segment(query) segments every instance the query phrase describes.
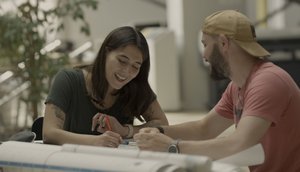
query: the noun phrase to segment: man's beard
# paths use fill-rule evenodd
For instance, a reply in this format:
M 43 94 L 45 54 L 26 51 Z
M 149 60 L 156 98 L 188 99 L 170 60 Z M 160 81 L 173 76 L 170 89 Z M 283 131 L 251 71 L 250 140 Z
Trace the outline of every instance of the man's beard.
M 222 55 L 219 49 L 215 43 L 213 49 L 213 50 L 211 55 L 209 59 L 210 59 L 210 64 L 211 70 L 210 74 L 211 78 L 218 81 L 219 80 L 228 79 L 230 70 L 229 71 L 229 66 L 226 60 L 225 59 Z

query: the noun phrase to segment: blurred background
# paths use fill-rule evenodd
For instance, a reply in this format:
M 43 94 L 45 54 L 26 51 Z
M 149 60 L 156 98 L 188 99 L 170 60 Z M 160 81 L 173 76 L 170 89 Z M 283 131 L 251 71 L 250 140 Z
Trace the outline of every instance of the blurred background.
M 22 130 L 30 129 L 34 120 L 43 115 L 44 106 L 43 104 L 53 77 L 58 70 L 63 67 L 70 67 L 80 64 L 92 63 L 104 38 L 113 29 L 120 26 L 128 25 L 138 28 L 145 36 L 149 44 L 151 60 L 151 65 L 149 81 L 158 98 L 161 105 L 168 115 L 178 114 L 186 120 L 190 114 L 203 114 L 212 108 L 217 102 L 226 86 L 228 81 L 215 82 L 210 79 L 208 71 L 202 60 L 201 53 L 202 48 L 200 43 L 201 31 L 201 26 L 204 18 L 215 11 L 225 9 L 235 9 L 247 15 L 255 24 L 258 41 L 273 54 L 270 60 L 288 71 L 300 87 L 300 11 L 300 4 L 298 0 L 165 0 L 17 0 L 0 0 L 0 120 L 0 141 L 6 140 L 13 134 Z

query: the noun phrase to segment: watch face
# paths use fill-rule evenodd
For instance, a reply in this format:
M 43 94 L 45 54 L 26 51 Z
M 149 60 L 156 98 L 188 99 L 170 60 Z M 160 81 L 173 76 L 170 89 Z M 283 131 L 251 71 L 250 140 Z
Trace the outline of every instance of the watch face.
M 178 149 L 176 145 L 175 144 L 171 144 L 168 149 L 168 152 L 173 153 L 178 153 Z

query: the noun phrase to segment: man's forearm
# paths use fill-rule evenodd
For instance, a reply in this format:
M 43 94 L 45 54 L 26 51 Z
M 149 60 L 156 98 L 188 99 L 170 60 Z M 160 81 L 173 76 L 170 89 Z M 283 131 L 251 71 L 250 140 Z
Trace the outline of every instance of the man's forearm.
M 213 139 L 201 141 L 180 141 L 179 144 L 180 153 L 190 154 L 207 156 L 215 160 L 234 154 L 243 150 L 253 145 L 248 144 L 242 144 L 236 140 L 233 139 L 229 137 L 225 137 L 221 138 Z
M 208 133 L 203 125 L 201 121 L 194 121 L 192 122 L 188 122 L 180 124 L 167 126 L 162 126 L 162 127 L 164 130 L 164 134 L 165 134 L 175 139 L 190 140 L 201 140 L 208 139 L 210 136 L 207 135 Z

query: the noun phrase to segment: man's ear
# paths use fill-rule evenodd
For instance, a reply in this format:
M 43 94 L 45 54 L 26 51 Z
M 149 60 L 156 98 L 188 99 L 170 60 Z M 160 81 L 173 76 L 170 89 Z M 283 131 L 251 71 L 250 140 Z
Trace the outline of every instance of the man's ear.
M 226 51 L 229 47 L 229 43 L 230 43 L 229 39 L 223 34 L 220 34 L 218 38 L 220 40 L 218 40 L 220 45 L 219 45 L 221 49 Z

